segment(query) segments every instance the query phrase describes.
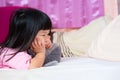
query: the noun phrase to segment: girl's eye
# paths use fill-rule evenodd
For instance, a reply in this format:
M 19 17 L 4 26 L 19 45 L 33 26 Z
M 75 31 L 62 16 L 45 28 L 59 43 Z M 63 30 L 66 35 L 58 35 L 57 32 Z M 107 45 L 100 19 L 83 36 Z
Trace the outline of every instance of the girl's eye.
M 41 35 L 44 36 L 46 35 Z

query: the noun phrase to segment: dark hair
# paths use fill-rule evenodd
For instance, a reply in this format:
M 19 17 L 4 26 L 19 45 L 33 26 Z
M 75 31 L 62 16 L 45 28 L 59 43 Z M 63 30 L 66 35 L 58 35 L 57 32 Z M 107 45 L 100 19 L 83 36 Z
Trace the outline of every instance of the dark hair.
M 32 42 L 37 34 L 39 30 L 50 30 L 51 33 L 52 24 L 50 18 L 43 12 L 42 11 L 31 8 L 22 8 L 17 10 L 12 14 L 12 15 L 10 19 L 10 23 L 9 28 L 10 26 L 9 30 L 8 35 L 4 42 L 0 44 L 1 50 L 0 49 L 0 54 L 2 54 L 2 51 L 5 47 L 10 48 L 16 49 L 17 47 L 18 51 L 17 52 L 13 54 L 13 58 L 17 53 L 18 52 L 19 52 L 23 51 L 28 50 Z

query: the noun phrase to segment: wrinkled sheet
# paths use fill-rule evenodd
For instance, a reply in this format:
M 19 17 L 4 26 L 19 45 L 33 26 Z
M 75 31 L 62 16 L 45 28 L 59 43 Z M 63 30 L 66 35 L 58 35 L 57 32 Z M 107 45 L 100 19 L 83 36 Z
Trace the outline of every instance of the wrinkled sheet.
M 78 58 L 77 57 L 75 58 L 63 58 L 59 64 L 54 66 L 45 67 L 37 68 L 39 69 L 24 70 L 20 70 L 0 69 L 0 80 L 120 80 L 120 75 L 119 77 L 120 71 L 120 62 L 115 62 L 100 60 L 95 59 L 91 58 L 86 58 L 82 57 Z

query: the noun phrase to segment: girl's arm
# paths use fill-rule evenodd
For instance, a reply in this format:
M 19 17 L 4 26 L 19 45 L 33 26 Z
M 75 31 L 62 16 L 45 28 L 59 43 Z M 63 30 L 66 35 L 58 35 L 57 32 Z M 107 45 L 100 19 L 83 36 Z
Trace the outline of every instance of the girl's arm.
M 29 67 L 29 69 L 38 68 L 42 66 L 44 62 L 45 58 L 45 48 L 44 39 L 41 37 L 37 38 L 39 37 L 35 38 L 35 39 L 32 44 L 31 48 L 35 53 L 35 57 L 31 59 Z
M 31 59 L 30 66 L 29 64 L 29 69 L 38 68 L 42 67 L 43 63 L 44 63 L 45 55 L 41 55 L 41 53 L 37 53 L 35 57 Z

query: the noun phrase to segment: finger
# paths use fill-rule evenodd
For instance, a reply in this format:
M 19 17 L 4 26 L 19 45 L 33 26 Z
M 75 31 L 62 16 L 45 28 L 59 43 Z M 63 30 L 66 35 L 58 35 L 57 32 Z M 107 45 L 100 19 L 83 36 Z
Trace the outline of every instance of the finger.
M 36 38 L 36 46 L 40 47 L 41 46 L 42 46 L 41 38 Z
M 41 38 L 41 44 L 44 48 L 45 46 L 45 42 L 44 38 Z
M 32 49 L 36 48 L 37 46 L 38 48 L 38 43 L 36 39 L 36 37 L 32 43 Z
M 36 39 L 34 39 L 34 41 L 32 43 L 32 48 L 35 48 L 36 46 Z
M 46 45 L 46 48 L 51 48 L 52 47 L 52 43 L 50 43 Z
M 35 46 L 33 41 L 32 44 L 31 48 L 33 49 Z
M 39 37 L 38 39 L 37 37 L 38 45 L 40 48 L 45 48 L 45 42 L 43 37 Z

